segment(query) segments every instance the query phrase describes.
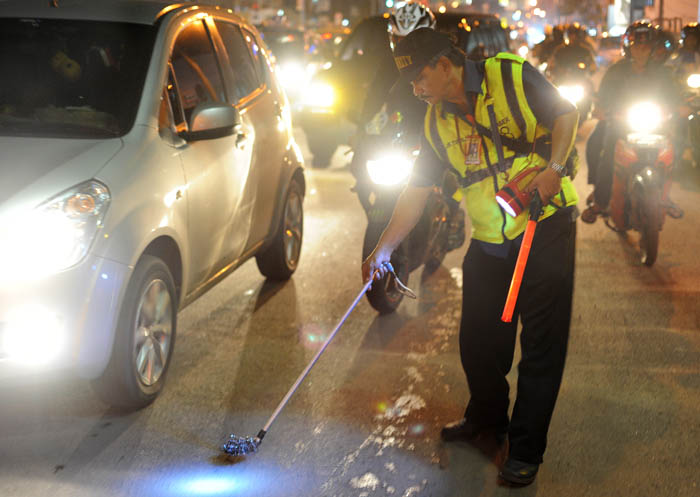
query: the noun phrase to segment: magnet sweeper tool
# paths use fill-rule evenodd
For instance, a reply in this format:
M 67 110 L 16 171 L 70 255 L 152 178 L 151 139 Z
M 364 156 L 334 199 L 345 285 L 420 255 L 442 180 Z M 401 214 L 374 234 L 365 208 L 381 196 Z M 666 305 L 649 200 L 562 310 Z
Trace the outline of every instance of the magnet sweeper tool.
M 506 301 L 501 319 L 504 322 L 511 322 L 520 287 L 533 239 L 538 220 L 543 210 L 542 202 L 538 192 L 534 190 L 529 204 L 530 214 L 523 237 Z
M 248 454 L 256 452 L 268 430 L 279 414 L 286 405 L 290 399 L 336 334 L 363 296 L 369 289 L 376 275 L 376 271 L 372 279 L 365 284 L 361 291 L 326 340 L 319 349 L 311 361 L 299 376 L 294 384 L 281 401 L 265 425 L 258 433 L 255 437 L 239 437 L 234 434 L 230 435 L 228 440 L 221 446 L 221 450 L 227 454 L 235 456 L 244 456 Z M 385 263 L 388 270 L 395 278 L 399 291 L 411 298 L 416 298 L 416 294 L 403 284 L 397 277 L 393 267 L 390 263 Z

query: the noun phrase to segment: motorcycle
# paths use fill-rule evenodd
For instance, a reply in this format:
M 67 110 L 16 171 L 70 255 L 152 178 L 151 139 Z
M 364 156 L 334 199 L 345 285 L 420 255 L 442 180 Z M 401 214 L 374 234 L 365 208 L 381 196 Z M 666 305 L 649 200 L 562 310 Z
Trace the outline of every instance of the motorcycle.
M 674 154 L 671 140 L 667 132 L 670 115 L 664 115 L 661 107 L 653 102 L 641 102 L 630 106 L 624 123 L 618 119 L 616 124 L 625 131 L 616 143 L 614 157 L 614 170 L 612 192 L 608 212 L 604 214 L 606 225 L 616 232 L 623 233 L 631 229 L 640 232 L 641 263 L 651 267 L 657 259 L 660 233 L 667 215 L 676 219 L 683 216 L 683 211 L 670 201 L 669 192 L 671 184 Z
M 350 168 L 357 181 L 353 188 L 366 214 L 368 222 L 363 241 L 362 260 L 366 259 L 375 247 L 390 219 L 399 196 L 408 180 L 418 151 L 419 138 L 403 131 L 394 123 L 388 122 L 384 111 L 384 123 L 378 127 L 384 128 L 376 134 L 364 134 L 355 150 Z M 465 216 L 457 201 L 451 198 L 457 188 L 456 177 L 446 179 L 442 186 L 433 187 L 422 215 L 418 223 L 392 254 L 391 263 L 398 279 L 407 284 L 411 272 L 423 265 L 428 273 L 434 272 L 441 264 L 447 252 L 461 247 L 465 240 Z M 387 274 L 382 280 L 375 282 L 366 294 L 371 306 L 381 314 L 395 312 L 405 293 L 392 274 Z
M 591 77 L 595 70 L 593 57 L 585 57 L 576 51 L 576 54 L 559 55 L 546 70 L 549 78 L 562 96 L 573 104 L 579 111 L 579 124 L 588 119 L 592 108 L 594 87 Z

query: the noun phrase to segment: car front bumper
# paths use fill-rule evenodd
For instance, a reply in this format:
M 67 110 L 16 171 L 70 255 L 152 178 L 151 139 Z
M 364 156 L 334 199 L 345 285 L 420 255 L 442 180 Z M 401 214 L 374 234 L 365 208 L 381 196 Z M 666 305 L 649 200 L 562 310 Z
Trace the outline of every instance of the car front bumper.
M 47 277 L 39 281 L 8 284 L 0 281 L 0 378 L 4 378 L 40 372 L 70 371 L 83 378 L 94 379 L 102 373 L 109 360 L 118 316 L 118 310 L 131 270 L 128 266 L 90 254 L 84 261 L 70 269 Z

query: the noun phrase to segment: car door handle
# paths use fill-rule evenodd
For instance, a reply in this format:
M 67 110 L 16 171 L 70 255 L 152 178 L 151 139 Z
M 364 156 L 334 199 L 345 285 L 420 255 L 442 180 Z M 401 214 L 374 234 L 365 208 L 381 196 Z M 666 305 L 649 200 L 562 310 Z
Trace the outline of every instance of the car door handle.
M 244 149 L 247 145 L 249 141 L 249 137 L 248 134 L 243 131 L 238 130 L 236 137 L 236 147 L 240 149 Z

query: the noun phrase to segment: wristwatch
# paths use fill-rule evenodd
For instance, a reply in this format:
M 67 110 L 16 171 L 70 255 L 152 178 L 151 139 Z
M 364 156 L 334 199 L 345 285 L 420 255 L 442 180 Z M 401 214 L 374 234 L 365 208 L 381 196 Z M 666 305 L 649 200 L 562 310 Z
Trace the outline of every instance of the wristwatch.
M 565 166 L 554 161 L 551 161 L 548 166 L 548 167 L 556 172 L 559 176 L 563 178 L 566 174 L 566 170 Z

